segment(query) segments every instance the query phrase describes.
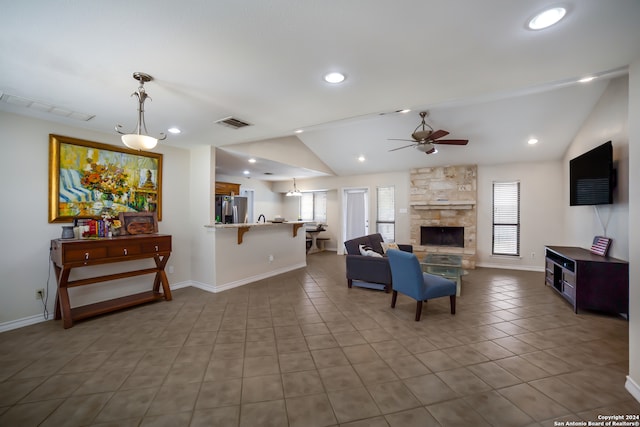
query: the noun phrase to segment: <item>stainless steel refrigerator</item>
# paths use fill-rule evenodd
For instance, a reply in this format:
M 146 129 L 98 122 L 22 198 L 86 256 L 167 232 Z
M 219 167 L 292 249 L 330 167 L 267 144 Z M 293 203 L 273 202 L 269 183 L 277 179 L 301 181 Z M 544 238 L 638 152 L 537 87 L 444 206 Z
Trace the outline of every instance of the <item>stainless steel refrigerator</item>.
M 245 223 L 248 219 L 248 201 L 246 197 L 236 196 L 215 196 L 215 221 L 222 223 Z

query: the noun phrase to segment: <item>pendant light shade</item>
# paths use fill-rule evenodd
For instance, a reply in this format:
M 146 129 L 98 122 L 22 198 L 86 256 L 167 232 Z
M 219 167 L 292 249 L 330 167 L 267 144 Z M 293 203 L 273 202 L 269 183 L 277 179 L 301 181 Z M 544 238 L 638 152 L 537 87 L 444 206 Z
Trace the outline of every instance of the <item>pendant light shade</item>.
M 159 140 L 163 140 L 166 139 L 166 135 L 162 132 L 159 139 L 145 134 L 148 133 L 146 126 L 144 115 L 144 103 L 149 96 L 147 94 L 144 88 L 144 83 L 152 80 L 151 76 L 145 73 L 139 72 L 135 72 L 132 77 L 140 83 L 138 90 L 130 96 L 137 96 L 138 100 L 138 115 L 135 133 L 124 134 L 121 130 L 122 126 L 118 124 L 115 129 L 119 133 L 122 135 L 121 139 L 125 146 L 137 150 L 149 150 L 155 148 Z
M 295 178 L 293 178 L 293 190 L 288 191 L 286 194 L 287 197 L 301 197 L 302 195 L 302 193 L 297 189 L 295 181 Z

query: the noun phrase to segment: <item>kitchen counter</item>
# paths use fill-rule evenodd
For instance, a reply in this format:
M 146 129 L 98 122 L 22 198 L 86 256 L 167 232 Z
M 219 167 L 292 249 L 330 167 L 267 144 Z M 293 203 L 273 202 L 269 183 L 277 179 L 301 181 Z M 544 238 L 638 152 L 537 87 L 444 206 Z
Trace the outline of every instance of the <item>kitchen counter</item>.
M 244 234 L 254 227 L 264 227 L 285 226 L 292 225 L 292 236 L 297 238 L 298 230 L 306 223 L 303 221 L 287 221 L 283 222 L 250 223 L 240 223 L 226 224 L 218 223 L 204 226 L 208 228 L 223 229 L 237 229 L 237 244 L 239 245 L 243 243 L 244 238 Z
M 208 283 L 207 289 L 212 291 L 217 292 L 252 283 L 306 266 L 306 235 L 304 228 L 305 221 L 290 221 L 279 223 L 268 222 L 264 223 L 210 224 L 204 226 L 205 230 L 211 234 L 214 251 L 214 259 L 212 265 L 212 274 L 215 279 L 213 283 Z
M 244 227 L 267 226 L 277 226 L 295 224 L 299 224 L 301 225 L 307 223 L 304 221 L 286 221 L 284 222 L 248 223 L 242 223 L 228 224 L 218 223 L 207 225 L 204 227 L 213 228 L 236 228 Z

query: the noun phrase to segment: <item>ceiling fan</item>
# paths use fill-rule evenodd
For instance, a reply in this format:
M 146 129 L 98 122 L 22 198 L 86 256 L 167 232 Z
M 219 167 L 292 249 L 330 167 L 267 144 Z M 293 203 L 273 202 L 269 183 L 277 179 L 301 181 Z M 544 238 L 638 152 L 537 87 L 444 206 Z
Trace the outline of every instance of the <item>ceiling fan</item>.
M 439 144 L 446 145 L 466 145 L 469 140 L 455 139 L 441 139 L 450 133 L 444 130 L 434 130 L 430 125 L 426 123 L 425 119 L 428 115 L 427 110 L 419 113 L 422 120 L 411 135 L 414 140 L 404 139 L 388 139 L 395 141 L 412 141 L 412 144 L 396 148 L 388 151 L 394 151 L 410 147 L 415 147 L 426 154 L 431 154 L 437 152 L 435 145 Z

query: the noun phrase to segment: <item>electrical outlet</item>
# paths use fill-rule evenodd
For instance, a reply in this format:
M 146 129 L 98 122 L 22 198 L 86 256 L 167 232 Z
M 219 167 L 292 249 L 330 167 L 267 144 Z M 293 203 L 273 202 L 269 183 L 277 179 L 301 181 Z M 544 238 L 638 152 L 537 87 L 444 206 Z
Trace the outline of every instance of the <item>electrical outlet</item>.
M 531 259 L 535 259 L 535 252 L 531 252 Z
M 174 267 L 173 265 L 169 265 L 168 268 L 168 272 L 169 274 L 173 274 L 174 272 Z
M 273 255 L 269 255 L 268 260 L 270 263 L 274 261 L 274 257 Z
M 44 300 L 44 296 L 45 292 L 44 288 L 41 288 L 36 290 L 36 299 L 39 300 Z

